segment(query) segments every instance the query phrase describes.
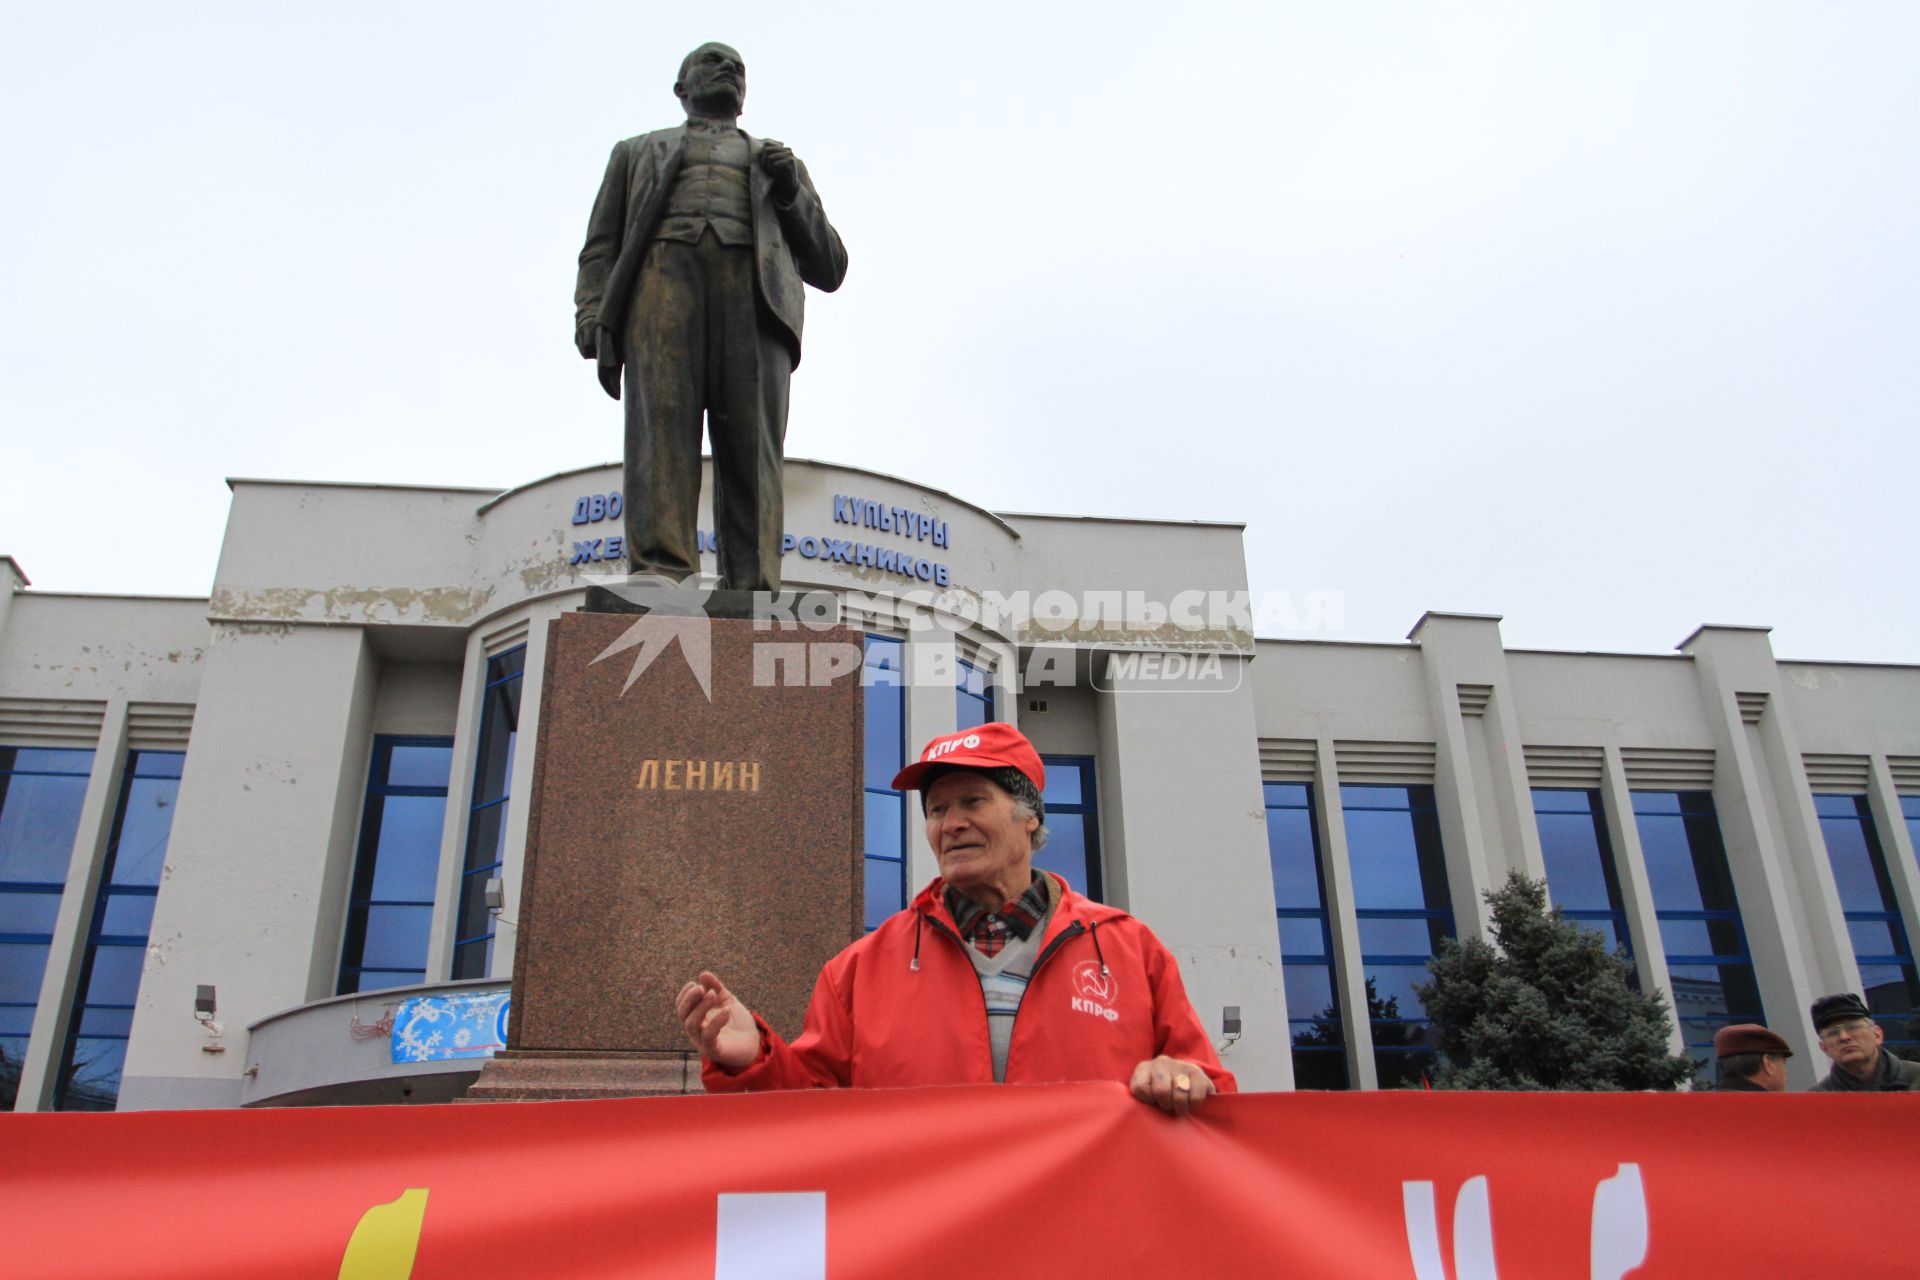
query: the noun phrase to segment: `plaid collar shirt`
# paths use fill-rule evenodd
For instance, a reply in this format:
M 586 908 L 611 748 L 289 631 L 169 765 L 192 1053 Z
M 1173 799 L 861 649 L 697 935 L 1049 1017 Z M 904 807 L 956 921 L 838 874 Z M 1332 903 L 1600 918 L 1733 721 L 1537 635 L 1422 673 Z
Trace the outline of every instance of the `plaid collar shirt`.
M 998 912 L 991 912 L 950 886 L 945 889 L 944 900 L 957 925 L 960 936 L 989 958 L 997 956 L 1006 946 L 1009 935 L 1026 940 L 1051 907 L 1050 878 L 1036 870 L 1028 889 L 1015 901 L 1006 905 Z

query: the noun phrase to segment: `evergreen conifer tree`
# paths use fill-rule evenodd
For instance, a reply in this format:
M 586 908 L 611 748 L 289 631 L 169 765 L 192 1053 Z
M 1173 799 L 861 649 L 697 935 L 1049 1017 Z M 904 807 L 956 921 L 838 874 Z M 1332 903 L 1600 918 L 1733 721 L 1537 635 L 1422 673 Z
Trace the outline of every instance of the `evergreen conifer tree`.
M 1445 1089 L 1601 1091 L 1674 1089 L 1691 1078 L 1695 1067 L 1690 1057 L 1668 1053 L 1669 1020 L 1665 997 L 1632 989 L 1633 966 L 1623 957 L 1607 952 L 1602 936 L 1549 910 L 1545 884 L 1515 872 L 1503 887 L 1486 892 L 1497 947 L 1478 940 L 1446 940 L 1428 966 L 1432 982 L 1415 987 L 1435 1028 L 1442 1056 L 1433 1085 Z

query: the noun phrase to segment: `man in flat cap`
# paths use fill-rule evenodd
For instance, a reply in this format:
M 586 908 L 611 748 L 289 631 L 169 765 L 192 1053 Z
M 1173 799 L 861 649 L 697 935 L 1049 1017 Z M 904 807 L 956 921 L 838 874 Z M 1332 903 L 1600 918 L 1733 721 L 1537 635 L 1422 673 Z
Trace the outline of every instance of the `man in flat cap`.
M 1044 766 L 1030 742 L 1012 725 L 990 723 L 937 738 L 893 780 L 893 788 L 920 790 L 928 838 L 942 873 L 909 905 L 827 963 L 816 984 L 801 1036 L 789 1045 L 708 971 L 681 989 L 675 1011 L 704 1060 L 703 1081 L 709 1091 L 1110 1080 L 1127 1082 L 1135 1097 L 1178 1116 L 1238 1086 L 1217 1055 L 1183 988 L 1175 959 L 1146 926 L 1124 912 L 1082 897 L 1057 876 L 1033 868 L 1033 854 L 1044 842 Z
M 1792 1050 L 1783 1038 L 1760 1024 L 1746 1023 L 1726 1026 L 1715 1033 L 1714 1044 L 1718 1075 L 1716 1091 L 1739 1092 L 1785 1092 L 1787 1088 L 1785 1059 L 1792 1056 Z
M 1904 1061 L 1883 1049 L 1884 1031 L 1873 1021 L 1862 999 L 1852 992 L 1822 997 L 1811 1004 L 1811 1015 L 1823 1053 L 1835 1064 L 1824 1080 L 1814 1086 L 1814 1092 L 1879 1092 L 1920 1091 L 1920 1066 Z
M 591 216 L 577 276 L 575 342 L 609 395 L 625 401 L 624 546 L 631 573 L 681 581 L 700 570 L 696 531 L 703 415 L 713 454 L 713 510 L 722 585 L 747 592 L 778 589 L 783 525 L 783 456 L 790 374 L 800 363 L 805 284 L 827 292 L 839 288 L 848 260 L 805 167 L 785 145 L 738 129 L 746 88 L 744 60 L 731 46 L 709 42 L 686 56 L 672 89 L 687 115 L 686 123 L 625 139 L 614 146 Z

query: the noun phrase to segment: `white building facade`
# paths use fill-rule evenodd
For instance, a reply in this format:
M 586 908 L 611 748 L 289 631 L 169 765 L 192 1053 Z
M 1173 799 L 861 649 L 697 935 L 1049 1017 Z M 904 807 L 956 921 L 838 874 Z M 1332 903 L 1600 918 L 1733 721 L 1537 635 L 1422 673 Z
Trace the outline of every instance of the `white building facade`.
M 880 918 L 937 872 L 912 804 L 885 786 L 900 762 L 930 737 L 989 718 L 1019 723 L 1048 763 L 1048 867 L 1149 922 L 1179 958 L 1191 997 L 1246 1088 L 1380 1088 L 1415 1082 L 1432 1059 L 1414 987 L 1440 938 L 1486 936 L 1483 893 L 1515 870 L 1546 879 L 1556 903 L 1627 950 L 1642 988 L 1669 992 L 1679 1015 L 1674 1044 L 1699 1050 L 1726 1021 L 1764 1020 L 1794 1044 L 1793 1084 L 1810 1085 L 1820 1060 L 1804 1014 L 1818 994 L 1863 990 L 1892 1042 L 1920 1042 L 1912 942 L 1920 923 L 1920 667 L 1776 660 L 1763 629 L 1704 626 L 1668 656 L 1507 651 L 1496 618 L 1429 613 L 1403 644 L 1254 641 L 1240 526 L 998 514 L 910 481 L 835 465 L 788 461 L 786 587 L 831 595 L 842 620 L 867 632 L 867 916 Z M 0 1093 L 18 1110 L 445 1101 L 470 1084 L 488 1035 L 413 1036 L 408 1021 L 498 1004 L 511 971 L 547 622 L 581 603 L 590 578 L 620 570 L 619 467 L 608 464 L 501 492 L 236 480 L 225 542 L 208 599 L 73 596 L 34 591 L 12 560 L 0 559 Z

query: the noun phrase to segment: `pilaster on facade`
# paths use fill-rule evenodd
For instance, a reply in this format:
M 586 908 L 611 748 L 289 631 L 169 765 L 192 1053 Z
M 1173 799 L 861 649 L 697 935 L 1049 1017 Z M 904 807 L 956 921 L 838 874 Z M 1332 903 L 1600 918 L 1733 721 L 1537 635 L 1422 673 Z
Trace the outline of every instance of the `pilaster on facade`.
M 4 640 L 7 619 L 14 596 L 24 591 L 30 584 L 28 578 L 13 557 L 0 554 L 0 640 Z
M 1315 833 L 1321 853 L 1321 867 L 1331 939 L 1334 983 L 1339 1006 L 1347 1015 L 1341 1018 L 1352 1089 L 1378 1089 L 1378 1072 L 1374 1057 L 1365 969 L 1358 929 L 1355 897 L 1343 809 L 1339 801 L 1340 789 L 1335 742 L 1331 737 L 1323 736 L 1315 740 L 1312 784 L 1319 801 L 1314 807 Z
M 1670 1013 L 1668 1043 L 1669 1052 L 1678 1055 L 1686 1050 L 1654 897 L 1636 821 L 1631 790 L 1620 746 L 1610 740 L 1602 748 L 1601 807 L 1632 948 L 1636 973 L 1642 991 L 1663 993 Z
M 129 701 L 123 697 L 111 697 L 106 704 L 48 952 L 26 1052 L 22 1065 L 15 1110 L 48 1110 L 53 1104 L 59 1067 L 82 972 L 91 916 L 112 836 L 112 827 L 124 773 L 128 739 Z
M 1419 646 L 1430 713 L 1435 727 L 1435 777 L 1436 805 L 1451 866 L 1461 873 L 1450 877 L 1460 936 L 1490 939 L 1490 919 L 1484 895 L 1514 869 L 1534 879 L 1544 879 L 1545 869 L 1533 813 L 1517 717 L 1512 705 L 1498 616 L 1428 612 L 1408 636 Z
M 175 1033 L 192 1014 L 196 985 L 215 985 L 221 1022 L 239 1026 L 327 991 L 338 962 L 339 936 L 365 783 L 377 667 L 363 627 L 221 622 L 214 627 L 174 814 L 169 847 L 192 854 L 169 859 L 170 875 L 156 903 L 120 1093 L 121 1110 L 186 1105 L 235 1105 L 240 1093 L 241 1055 L 202 1055 L 199 1040 Z M 247 903 L 244 920 L 235 920 L 233 903 Z
M 1800 761 L 1778 697 L 1778 674 L 1765 628 L 1707 626 L 1695 631 L 1679 648 L 1692 657 L 1716 751 L 1713 796 L 1769 1022 L 1797 1026 L 1813 998 L 1828 991 L 1859 990 L 1859 975 Z M 1795 1054 L 1789 1072 L 1811 1083 L 1810 1055 Z
M 1119 746 L 1114 762 L 1127 841 L 1135 854 L 1125 864 L 1126 909 L 1150 926 L 1177 957 L 1192 1002 L 1210 1032 L 1218 1035 L 1224 1006 L 1239 1006 L 1244 1030 L 1227 1062 L 1248 1089 L 1280 1089 L 1293 1087 L 1290 1031 L 1274 909 L 1274 894 L 1247 656 L 1223 655 L 1221 674 L 1170 691 L 1163 682 L 1108 661 L 1104 672 Z

